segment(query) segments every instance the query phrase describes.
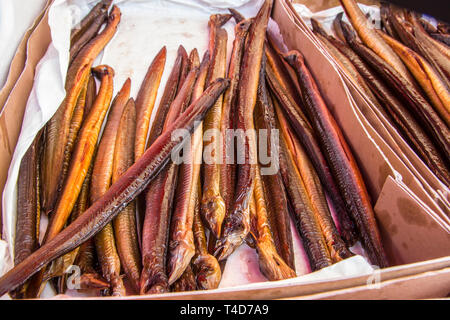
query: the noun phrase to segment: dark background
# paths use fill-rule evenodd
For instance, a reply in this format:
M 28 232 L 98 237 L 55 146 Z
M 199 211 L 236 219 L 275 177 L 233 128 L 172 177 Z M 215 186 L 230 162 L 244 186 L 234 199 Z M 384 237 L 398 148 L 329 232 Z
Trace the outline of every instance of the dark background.
M 413 10 L 417 12 L 424 13 L 430 15 L 435 18 L 442 20 L 450 24 L 450 0 L 384 0 L 397 5 L 406 8 Z

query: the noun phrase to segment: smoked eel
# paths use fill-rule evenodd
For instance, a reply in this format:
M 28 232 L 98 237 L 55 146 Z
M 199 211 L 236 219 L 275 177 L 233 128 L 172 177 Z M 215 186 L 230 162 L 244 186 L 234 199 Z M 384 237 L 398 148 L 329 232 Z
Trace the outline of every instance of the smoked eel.
M 221 162 L 219 167 L 220 173 L 220 193 L 225 205 L 225 215 L 230 214 L 233 206 L 236 175 L 236 164 L 234 154 L 234 147 L 232 131 L 235 127 L 235 123 L 236 105 L 239 93 L 238 88 L 240 76 L 240 68 L 244 50 L 245 42 L 251 22 L 248 20 L 238 23 L 235 27 L 235 38 L 233 45 L 228 72 L 228 77 L 230 80 L 230 86 L 224 94 L 223 105 L 220 128 L 221 134 Z
M 172 151 L 179 150 L 183 137 L 172 138 L 173 130 L 184 129 L 192 132 L 194 128 L 194 122 L 202 120 L 215 101 L 229 86 L 229 79 L 218 79 L 207 88 L 200 98 L 190 105 L 150 147 L 138 161 L 132 166 L 109 188 L 107 192 L 93 203 L 91 207 L 60 233 L 50 239 L 31 255 L 0 278 L 0 296 L 22 284 L 50 261 L 75 248 L 92 237 L 108 223 L 141 192 L 142 192 L 168 162 Z
M 197 288 L 201 290 L 206 290 L 218 288 L 221 278 L 222 275 L 220 266 L 216 258 L 212 255 L 208 253 L 207 240 L 203 223 L 201 219 L 200 210 L 201 186 L 199 180 L 195 193 L 195 204 L 194 213 L 193 230 L 195 245 L 195 254 L 192 261 L 193 270 L 196 278 Z
M 314 214 L 310 199 L 307 194 L 299 172 L 289 151 L 282 135 L 280 135 L 280 170 L 287 193 L 289 197 L 289 202 L 295 223 L 298 231 L 303 241 L 304 248 L 308 256 L 311 270 L 315 271 L 331 265 L 333 263 L 324 238 L 322 232 L 321 228 Z M 273 102 L 277 105 L 276 101 Z
M 333 203 L 341 227 L 340 231 L 341 235 L 349 247 L 356 242 L 357 237 L 354 225 L 342 195 L 337 185 L 337 182 L 334 177 L 331 169 L 320 147 L 319 141 L 310 123 L 300 108 L 296 106 L 292 99 L 286 92 L 277 80 L 268 64 L 266 71 L 268 82 L 276 98 L 280 103 L 281 108 L 286 115 L 290 123 L 298 138 L 304 147 L 322 183 Z
M 358 42 L 354 38 L 354 34 L 347 24 L 343 24 L 343 29 L 348 42 L 353 49 L 374 69 L 379 73 L 379 74 L 403 100 L 407 103 L 408 109 L 411 113 L 423 127 L 429 136 L 436 145 L 436 149 L 442 154 L 442 158 L 438 156 L 428 161 L 434 169 L 433 171 L 448 185 L 450 182 L 448 169 L 448 159 L 450 159 L 450 133 L 448 128 L 431 106 L 421 94 L 410 85 L 392 68 L 387 64 L 372 51 Z M 420 152 L 423 150 L 416 150 Z
M 120 258 L 122 268 L 133 288 L 137 294 L 139 291 L 139 282 L 141 270 L 141 258 L 138 241 L 137 233 L 136 218 L 135 214 L 136 210 L 136 202 L 132 201 L 121 211 L 113 221 L 115 240 L 118 254 Z M 134 99 L 130 97 L 123 111 L 119 124 L 115 141 L 112 175 L 112 183 L 116 182 L 134 162 L 134 145 L 136 129 L 136 111 Z
M 168 263 L 166 269 L 166 257 L 168 249 L 169 237 L 171 226 L 171 219 L 174 196 L 177 184 L 178 174 L 178 166 L 175 162 L 171 161 L 161 172 L 149 186 L 146 192 L 146 209 L 143 229 L 142 252 L 142 262 L 143 268 L 140 279 L 140 294 L 146 294 L 160 292 L 167 292 L 169 288 L 169 278 L 172 272 L 177 272 L 170 280 L 175 281 L 180 275 L 178 266 Z M 190 71 L 176 97 L 170 107 L 164 124 L 163 133 L 168 129 L 189 102 L 191 98 L 194 86 L 198 73 L 198 67 Z M 178 257 L 173 257 L 174 263 Z M 172 243 L 171 246 L 175 247 L 176 243 Z M 170 267 L 176 267 L 173 271 Z
M 399 57 L 394 52 L 389 45 L 387 45 L 377 32 L 373 26 L 368 23 L 366 17 L 358 6 L 355 0 L 339 0 L 346 14 L 362 41 L 385 61 L 390 65 L 403 77 L 411 84 L 414 84 L 414 81 Z
M 42 194 L 42 210 L 47 213 L 53 212 L 62 182 L 61 175 L 63 168 L 64 155 L 69 135 L 69 131 L 73 113 L 76 103 L 86 79 L 89 75 L 92 64 L 94 60 L 114 35 L 119 23 L 121 14 L 118 6 L 113 6 L 106 25 L 102 32 L 90 41 L 80 52 L 68 68 L 65 86 L 66 92 L 66 96 L 56 112 L 46 125 L 45 144 L 43 159 Z
M 328 109 L 311 74 L 305 65 L 303 57 L 298 51 L 292 51 L 285 55 L 285 58 L 294 68 L 297 73 L 302 92 L 304 106 L 308 114 L 318 139 L 322 147 L 327 152 L 324 152 L 341 193 L 346 203 L 348 211 L 352 216 L 359 231 L 361 241 L 372 263 L 377 265 L 382 268 L 388 266 L 388 262 L 381 241 L 380 235 L 370 199 L 362 177 L 358 167 L 349 147 L 342 133 Z
M 293 244 L 290 223 L 288 203 L 285 190 L 281 176 L 279 172 L 279 147 L 278 143 L 279 137 L 279 132 L 277 127 L 274 109 L 271 98 L 268 93 L 266 84 L 265 73 L 265 68 L 261 68 L 261 77 L 258 88 L 258 96 L 257 105 L 255 111 L 255 120 L 256 128 L 260 133 L 259 140 L 260 149 L 262 141 L 261 130 L 266 130 L 267 136 L 266 140 L 267 151 L 265 155 L 268 160 L 262 158 L 262 150 L 259 151 L 259 164 L 264 174 L 261 174 L 263 187 L 267 209 L 269 223 L 271 228 L 275 246 L 279 254 L 291 269 L 295 270 Z
M 42 142 L 42 135 L 43 129 L 37 135 L 23 157 L 20 165 L 17 192 L 17 211 L 14 246 L 14 265 L 17 265 L 24 260 L 39 247 L 40 206 L 40 154 Z M 26 291 L 26 285 L 14 291 L 14 298 L 23 298 Z
M 135 161 L 144 153 L 146 147 L 146 143 L 150 120 L 156 99 L 159 86 L 164 69 L 166 58 L 166 47 L 164 46 L 155 57 L 149 68 L 143 81 L 136 99 L 136 110 L 137 114 L 136 121 L 137 121 L 136 128 L 134 153 L 136 153 L 134 157 Z
M 100 65 L 93 69 L 94 74 L 100 78 L 101 84 L 97 97 L 88 117 L 84 121 L 77 140 L 65 183 L 64 184 L 54 212 L 50 218 L 49 222 L 43 242 L 43 244 L 54 238 L 64 227 L 76 202 L 96 148 L 97 141 L 103 121 L 109 107 L 112 95 L 114 72 L 112 68 L 106 65 Z M 45 271 L 45 267 L 33 280 L 33 285 L 29 287 L 31 296 L 38 296 L 46 283 L 41 281 Z
M 264 189 L 259 169 L 258 166 L 255 171 L 255 183 L 253 195 L 253 200 L 255 203 L 255 219 L 251 233 L 254 238 L 256 249 L 258 253 L 260 270 L 267 279 L 271 281 L 281 280 L 295 277 L 296 275 L 295 271 L 290 267 L 286 263 L 277 252 L 271 230 L 269 225 L 268 210 Z
M 223 105 L 223 95 L 217 101 L 214 107 L 210 110 L 205 119 L 203 124 L 204 136 L 204 146 L 205 162 L 202 169 L 204 178 L 201 206 L 202 215 L 212 233 L 218 238 L 221 233 L 222 223 L 225 216 L 225 204 L 220 192 L 220 179 L 221 145 L 220 130 Z M 211 55 L 210 67 L 206 81 L 207 84 L 219 77 L 225 77 L 227 64 L 227 44 L 228 36 L 226 30 L 221 27 L 223 21 L 228 19 L 221 18 L 221 15 L 212 15 L 209 22 L 210 34 L 210 42 L 209 51 Z
M 253 183 L 255 166 L 257 163 L 257 153 L 256 140 L 253 119 L 253 113 L 257 98 L 257 92 L 259 80 L 259 76 L 264 49 L 265 36 L 268 22 L 272 7 L 273 0 L 266 0 L 253 21 L 248 34 L 243 58 L 241 68 L 241 77 L 239 81 L 239 93 L 236 118 L 237 123 L 236 127 L 240 132 L 244 151 L 243 160 L 238 169 L 238 175 L 234 200 L 233 209 L 223 222 L 222 233 L 216 244 L 215 255 L 219 261 L 227 258 L 246 238 L 250 230 L 249 204 L 253 191 Z
M 347 248 L 338 231 L 331 215 L 322 186 L 315 170 L 305 151 L 293 133 L 287 120 L 280 110 L 277 114 L 284 140 L 291 154 L 303 182 L 307 194 L 310 200 L 313 212 L 320 226 L 331 257 L 334 263 L 340 261 L 353 255 Z

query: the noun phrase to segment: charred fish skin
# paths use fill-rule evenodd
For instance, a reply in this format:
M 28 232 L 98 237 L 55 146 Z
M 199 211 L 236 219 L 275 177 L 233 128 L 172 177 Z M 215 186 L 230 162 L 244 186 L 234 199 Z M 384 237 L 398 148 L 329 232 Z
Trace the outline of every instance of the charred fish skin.
M 325 154 L 332 171 L 338 182 L 338 186 L 346 202 L 347 207 L 358 227 L 363 245 L 367 251 L 371 262 L 383 268 L 387 266 L 388 262 L 385 254 L 377 224 L 371 203 L 360 172 L 342 133 L 328 109 L 320 94 L 315 81 L 304 63 L 303 57 L 298 51 L 292 51 L 284 57 L 295 69 L 297 73 L 301 87 L 305 106 L 309 115 Z
M 226 217 L 224 221 L 222 237 L 218 240 L 216 247 L 215 254 L 219 261 L 227 258 L 244 240 L 247 236 L 250 230 L 249 207 L 250 200 L 253 190 L 253 182 L 255 166 L 256 152 L 256 143 L 254 135 L 253 113 L 256 102 L 259 76 L 264 49 L 265 36 L 268 22 L 272 7 L 273 0 L 266 0 L 259 11 L 250 28 L 241 68 L 241 78 L 239 84 L 239 97 L 237 111 L 237 129 L 241 129 L 245 134 L 245 149 L 244 153 L 245 163 L 239 166 L 234 205 L 232 213 Z
M 172 132 L 177 129 L 185 129 L 192 132 L 195 122 L 203 119 L 207 110 L 213 105 L 215 101 L 226 89 L 229 85 L 229 79 L 218 79 L 208 88 L 198 100 L 194 103 L 168 128 L 167 132 L 160 136 L 155 142 L 133 166 L 129 168 L 125 174 L 99 199 L 83 214 L 54 238 L 50 240 L 22 262 L 0 278 L 0 296 L 20 285 L 38 271 L 49 262 L 67 252 L 75 248 L 93 236 L 108 223 L 141 192 L 145 189 L 148 184 L 161 170 L 167 163 L 174 148 L 180 148 L 179 144 L 183 141 L 182 137 L 171 139 Z

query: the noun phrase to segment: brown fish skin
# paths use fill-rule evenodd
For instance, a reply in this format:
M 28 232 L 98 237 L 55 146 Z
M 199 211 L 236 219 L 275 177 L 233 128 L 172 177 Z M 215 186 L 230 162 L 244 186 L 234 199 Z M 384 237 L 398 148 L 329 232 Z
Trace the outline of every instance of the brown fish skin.
M 264 190 L 269 222 L 273 237 L 275 246 L 279 254 L 291 269 L 295 270 L 294 252 L 290 223 L 288 203 L 282 179 L 278 170 L 273 174 L 265 173 L 262 177 L 263 190 Z M 257 106 L 255 112 L 255 122 L 257 130 L 267 130 L 267 155 L 272 159 L 279 156 L 279 148 L 277 140 L 273 141 L 272 133 L 278 134 L 274 109 L 271 98 L 267 90 L 265 77 L 265 67 L 261 69 L 260 82 L 259 80 Z M 271 165 L 278 169 L 279 164 L 270 162 L 262 164 L 260 159 L 259 164 L 262 170 L 270 170 Z
M 95 101 L 95 100 L 97 93 L 97 87 L 95 79 L 95 77 L 91 74 L 89 77 L 87 86 L 87 90 L 86 94 L 84 111 L 83 116 L 83 122 L 85 118 L 86 118 L 90 111 Z
M 374 28 L 367 23 L 367 19 L 354 0 L 339 0 L 345 12 L 351 23 L 356 30 L 359 36 L 364 43 L 387 62 L 390 65 L 403 77 L 411 84 L 414 84 L 414 81 L 406 68 L 400 59 L 395 53 L 384 41 L 378 34 Z
M 313 28 L 313 32 L 319 39 L 329 50 L 332 55 L 341 66 L 341 67 L 347 71 L 354 81 L 354 84 L 360 88 L 361 90 L 367 97 L 378 109 L 382 109 L 378 101 L 371 91 L 363 77 L 361 76 L 348 58 L 342 53 L 339 50 L 334 44 L 340 40 L 333 38 L 327 34 L 320 24 L 315 19 L 311 19 L 311 23 Z
M 144 294 L 154 292 L 165 292 L 169 289 L 168 280 L 166 269 L 166 255 L 168 243 L 168 234 L 172 204 L 174 187 L 170 183 L 176 184 L 175 168 L 165 168 L 155 180 L 150 183 L 144 193 L 146 205 L 142 231 L 142 270 L 140 280 L 140 294 Z M 183 65 L 187 65 L 187 52 L 181 45 L 178 50 L 178 54 L 169 78 L 150 133 L 149 142 L 156 141 L 158 136 L 162 133 L 168 121 L 173 104 L 180 103 L 180 98 L 176 96 L 183 84 L 179 82 L 183 72 Z M 178 102 L 175 102 L 174 98 L 178 98 Z
M 165 45 L 158 53 L 149 67 L 142 83 L 136 99 L 137 124 L 136 125 L 136 137 L 134 150 L 135 154 L 135 162 L 144 153 L 146 146 L 146 142 L 151 116 L 156 99 L 159 86 L 164 69 L 166 58 L 166 54 L 167 50 Z
M 83 124 L 76 144 L 66 180 L 56 206 L 56 208 L 49 222 L 43 242 L 44 243 L 54 238 L 64 227 L 71 213 L 80 192 L 93 156 L 103 120 L 107 112 L 112 97 L 114 72 L 112 68 L 106 65 L 94 67 L 93 71 L 101 80 L 101 86 L 95 103 L 88 117 Z M 46 268 L 34 278 L 28 294 L 32 296 L 38 296 L 46 282 L 40 283 Z
M 192 269 L 191 264 L 189 264 L 186 268 L 181 277 L 176 280 L 171 287 L 171 291 L 176 292 L 180 292 L 193 291 L 197 289 L 196 279 Z
M 315 81 L 304 63 L 303 57 L 298 51 L 293 51 L 284 57 L 296 70 L 302 90 L 304 105 L 309 115 L 318 138 L 325 153 L 326 157 L 340 189 L 341 193 L 345 199 L 348 210 L 351 213 L 360 233 L 362 243 L 372 263 L 376 264 L 381 267 L 386 267 L 388 263 L 383 247 L 372 207 L 363 179 L 350 150 L 340 129 L 328 109 L 321 96 Z
M 68 69 L 65 87 L 67 94 L 54 116 L 47 122 L 44 156 L 43 176 L 42 205 L 44 212 L 48 213 L 53 211 L 57 198 L 59 188 L 62 182 L 60 178 L 63 166 L 64 152 L 66 147 L 72 115 L 79 95 L 85 80 L 88 77 L 92 63 L 101 51 L 114 35 L 120 20 L 121 13 L 118 7 L 113 6 L 106 27 L 82 49 Z
M 233 205 L 236 175 L 236 168 L 234 156 L 234 145 L 229 131 L 235 128 L 235 123 L 236 105 L 239 93 L 238 88 L 240 76 L 240 68 L 244 50 L 245 42 L 251 22 L 247 20 L 237 24 L 235 27 L 235 38 L 233 45 L 228 72 L 228 77 L 230 80 L 230 86 L 227 90 L 224 95 L 220 129 L 221 133 L 222 149 L 221 155 L 222 161 L 219 166 L 220 174 L 220 182 L 219 180 L 220 193 L 224 201 L 226 214 L 230 214 Z
M 220 162 L 221 153 L 220 132 L 221 120 L 223 109 L 223 96 L 218 99 L 215 105 L 209 112 L 206 117 L 203 124 L 204 136 L 204 152 L 208 151 L 209 155 L 204 164 L 202 169 L 204 178 L 201 206 L 201 210 L 203 218 L 207 223 L 209 229 L 216 237 L 220 237 L 223 220 L 225 216 L 225 204 L 220 191 Z M 206 82 L 207 84 L 219 77 L 225 77 L 226 73 L 226 66 L 227 42 L 228 36 L 226 30 L 216 26 L 213 19 L 214 15 L 210 19 L 211 37 L 215 37 L 213 41 L 213 49 L 210 44 L 211 59 L 210 66 Z
M 71 43 L 74 43 L 78 41 L 80 37 L 84 34 L 89 27 L 97 18 L 99 16 L 107 12 L 113 0 L 102 0 L 96 5 L 91 10 L 80 22 L 78 27 L 74 28 L 71 32 Z
M 146 195 L 146 209 L 143 229 L 142 252 L 142 262 L 143 268 L 140 280 L 140 293 L 145 294 L 167 292 L 169 289 L 169 277 L 172 276 L 172 282 L 184 272 L 174 262 L 185 262 L 190 253 L 189 246 L 177 246 L 177 242 L 172 240 L 169 236 L 180 227 L 185 231 L 186 215 L 176 215 L 175 224 L 180 223 L 181 226 L 171 227 L 173 201 L 178 179 L 178 165 L 171 161 L 149 186 Z M 173 123 L 189 102 L 191 98 L 195 82 L 198 72 L 198 67 L 190 71 L 177 95 L 171 105 L 165 121 L 163 132 Z M 169 263 L 166 263 L 166 257 L 169 250 Z M 182 251 L 178 256 L 178 250 Z
M 300 174 L 311 203 L 313 211 L 320 226 L 331 257 L 334 263 L 353 256 L 346 246 L 339 233 L 335 225 L 328 207 L 327 201 L 317 174 L 305 151 L 295 137 L 286 119 L 281 111 L 277 112 L 281 130 L 287 147 L 291 152 L 293 159 Z
M 409 109 L 397 97 L 387 85 L 350 47 L 344 45 L 339 48 L 344 55 L 350 60 L 361 75 L 365 78 L 367 83 L 382 105 L 382 112 L 386 114 L 386 118 L 399 132 L 402 136 L 421 158 L 426 162 L 430 169 L 438 175 L 442 168 L 445 168 L 440 152 L 435 147 L 433 142 L 425 131 L 423 127 L 414 117 Z
M 193 202 L 190 198 L 195 184 L 194 177 L 198 177 L 200 173 L 200 167 L 193 164 L 201 161 L 201 150 L 193 154 L 192 145 L 183 151 L 183 159 L 189 159 L 190 164 L 183 164 L 179 166 L 172 162 L 169 166 L 175 166 L 176 175 L 178 175 L 174 200 L 174 209 L 172 214 L 170 226 L 168 267 L 169 273 L 168 283 L 171 285 L 181 276 L 195 253 L 195 248 L 192 231 L 193 215 Z M 199 70 L 198 65 L 190 71 L 180 92 L 186 89 L 190 91 L 182 105 L 187 105 L 191 99 L 197 77 Z M 169 122 L 173 112 L 170 111 L 168 116 Z M 173 187 L 175 190 L 175 183 Z
M 411 49 L 423 56 L 433 67 L 436 73 L 437 72 L 448 88 L 450 87 L 450 82 L 447 77 L 440 63 L 435 59 L 438 58 L 438 60 L 440 56 L 437 52 L 438 57 L 433 54 L 432 47 L 427 46 L 426 43 L 422 43 L 414 34 L 414 28 L 409 21 L 406 21 L 404 17 L 397 11 L 390 10 L 389 14 L 389 18 L 392 23 L 392 25 L 398 35 L 399 40 L 406 45 Z
M 295 271 L 290 267 L 286 263 L 277 252 L 268 219 L 268 210 L 266 202 L 265 194 L 259 168 L 258 166 L 255 171 L 255 184 L 253 194 L 253 200 L 255 203 L 256 215 L 255 228 L 252 234 L 255 238 L 257 253 L 258 251 L 260 269 L 263 274 L 268 280 L 273 281 L 281 280 L 296 277 Z
M 75 263 L 80 251 L 84 244 L 53 261 L 49 270 L 44 278 L 47 280 L 56 277 L 61 277 L 59 280 L 59 293 L 63 293 L 66 291 L 67 277 L 66 269 L 73 265 L 79 265 Z M 72 222 L 83 213 L 89 207 L 89 202 L 90 186 L 94 162 L 91 162 L 76 203 L 71 213 L 70 220 Z M 88 285 L 88 278 L 85 277 L 84 284 L 86 289 Z M 93 278 L 96 272 L 89 270 L 92 274 L 89 278 Z M 84 274 L 85 270 L 80 266 L 81 272 Z M 97 286 L 97 282 L 92 285 Z
M 190 145 L 188 148 L 183 150 L 183 163 L 179 164 L 178 175 L 178 181 L 174 201 L 174 211 L 172 215 L 170 230 L 169 251 L 168 267 L 169 273 L 169 285 L 173 284 L 177 278 L 183 275 L 190 263 L 195 251 L 194 235 L 192 229 L 196 201 L 195 194 L 195 190 L 200 180 L 200 175 L 202 155 L 202 125 L 199 125 L 191 136 Z M 191 67 L 191 74 L 197 74 L 193 84 L 191 101 L 194 101 L 200 97 L 203 91 L 205 86 L 209 63 L 209 56 L 207 53 L 202 62 L 201 66 L 198 65 L 199 61 L 197 57 Z M 190 76 L 188 76 L 186 82 L 188 82 Z
M 78 98 L 72 117 L 70 125 L 68 139 L 64 153 L 63 169 L 62 170 L 61 178 L 63 181 L 66 177 L 70 162 L 73 150 L 76 140 L 77 136 L 83 122 L 86 117 L 84 114 L 85 112 L 86 99 L 88 80 L 87 78 Z
M 83 47 L 85 45 L 96 36 L 101 27 L 107 19 L 108 15 L 106 11 L 98 15 L 89 27 L 85 31 L 75 43 L 71 43 L 70 49 L 69 60 L 69 64 L 71 63 Z
M 122 210 L 113 221 L 114 233 L 117 246 L 117 250 L 120 258 L 122 267 L 135 292 L 139 293 L 139 282 L 141 270 L 141 258 L 138 241 L 135 211 L 136 211 L 136 202 L 132 201 L 129 205 Z M 136 111 L 134 99 L 130 97 L 123 111 L 118 128 L 114 151 L 114 155 L 112 175 L 112 183 L 116 182 L 119 178 L 134 162 L 134 145 L 136 129 Z
M 174 63 L 174 65 L 168 79 L 162 96 L 161 101 L 156 113 L 150 132 L 147 143 L 147 149 L 153 143 L 162 132 L 164 125 L 166 116 L 170 106 L 176 95 L 179 84 L 179 81 L 181 72 L 181 68 L 184 59 L 186 59 L 187 55 L 186 51 L 182 45 L 178 49 L 177 57 Z
M 306 191 L 299 172 L 287 147 L 282 134 L 280 137 L 280 170 L 286 190 L 289 196 L 289 202 L 292 209 L 293 216 L 298 231 L 303 241 L 303 245 L 309 259 L 311 270 L 315 271 L 331 265 L 332 260 L 329 252 L 319 224 L 315 217 L 310 200 L 307 195 Z
M 386 42 L 392 47 L 412 73 L 428 97 L 433 106 L 440 115 L 443 121 L 450 127 L 450 94 L 448 90 L 441 81 L 438 74 L 434 72 L 432 66 L 423 58 L 415 52 L 394 39 L 385 34 L 380 32 L 380 34 Z M 440 91 L 434 86 L 441 84 Z M 427 73 L 428 70 L 431 73 Z
M 16 226 L 14 248 L 14 265 L 18 265 L 21 262 L 39 247 L 40 203 L 39 205 L 40 191 L 40 172 L 39 167 L 42 136 L 43 130 L 41 130 L 33 141 L 22 159 L 19 170 L 19 176 L 17 190 L 17 209 Z M 26 292 L 27 284 L 12 292 L 12 296 L 17 299 L 23 298 Z
M 448 160 L 450 157 L 450 133 L 448 128 L 431 106 L 422 95 L 411 86 L 387 64 L 369 49 L 355 41 L 351 30 L 345 25 L 343 25 L 349 44 L 373 69 L 377 70 L 379 74 L 407 104 L 409 110 L 423 127 L 429 136 L 436 145 L 437 149 L 442 155 L 443 164 L 441 167 L 440 162 L 435 162 L 439 159 L 433 159 L 433 163 L 438 170 L 438 174 L 445 183 L 449 184 L 447 168 Z
M 50 261 L 75 248 L 96 234 L 108 223 L 141 192 L 145 189 L 148 184 L 161 170 L 167 163 L 174 148 L 179 148 L 182 136 L 172 140 L 172 131 L 179 129 L 185 129 L 191 132 L 194 128 L 194 122 L 204 119 L 205 114 L 215 101 L 226 89 L 229 85 L 229 79 L 218 79 L 206 89 L 202 96 L 172 123 L 167 131 L 158 138 L 155 142 L 133 166 L 129 168 L 125 174 L 100 198 L 83 214 L 54 238 L 48 242 L 23 261 L 0 278 L 0 296 L 22 284 Z
M 90 192 L 91 203 L 93 203 L 107 192 L 111 185 L 112 181 L 114 152 L 117 135 L 121 117 L 124 109 L 129 98 L 131 85 L 131 80 L 127 79 L 113 101 L 98 148 L 94 166 Z M 110 283 L 110 287 L 113 295 L 124 295 L 126 294 L 124 285 L 120 276 L 120 258 L 117 251 L 113 228 L 112 224 L 109 224 L 99 232 L 94 238 L 96 251 L 102 270 L 103 277 Z
M 216 245 L 215 255 L 219 261 L 227 258 L 244 240 L 247 236 L 250 229 L 249 204 L 253 189 L 253 182 L 255 166 L 257 163 L 256 137 L 254 135 L 253 113 L 257 98 L 257 92 L 262 59 L 264 52 L 264 43 L 267 26 L 272 7 L 273 1 L 268 0 L 263 3 L 250 28 L 241 67 L 241 77 L 239 83 L 239 94 L 237 112 L 237 129 L 240 129 L 244 135 L 244 158 L 245 162 L 239 166 L 234 205 L 232 213 L 225 218 L 223 225 L 223 231 L 221 236 Z
M 198 289 L 203 290 L 215 289 L 219 286 L 222 274 L 220 266 L 216 258 L 212 255 L 208 253 L 207 242 L 205 231 L 201 218 L 200 209 L 201 187 L 200 181 L 198 181 L 195 196 L 194 220 L 193 223 L 193 231 L 196 250 L 195 254 L 192 260 L 192 265 L 195 276 Z
M 308 154 L 324 187 L 330 196 L 337 214 L 341 227 L 341 234 L 349 247 L 357 241 L 357 236 L 353 222 L 350 217 L 350 215 L 336 181 L 334 177 L 330 166 L 321 150 L 319 141 L 310 123 L 299 107 L 296 107 L 291 97 L 284 91 L 271 70 L 270 66 L 266 66 L 266 70 L 268 82 L 272 90 L 275 95 L 294 130 Z

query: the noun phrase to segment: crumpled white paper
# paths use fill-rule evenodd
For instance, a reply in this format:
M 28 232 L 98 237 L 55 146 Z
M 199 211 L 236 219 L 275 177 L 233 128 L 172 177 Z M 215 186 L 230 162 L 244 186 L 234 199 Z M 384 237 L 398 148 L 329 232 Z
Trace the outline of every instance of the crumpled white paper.
M 158 105 L 162 92 L 176 56 L 178 46 L 183 45 L 188 52 L 196 47 L 201 57 L 206 50 L 208 45 L 208 29 L 207 25 L 210 13 L 226 13 L 228 7 L 234 7 L 248 17 L 254 16 L 264 0 L 160 0 L 156 1 L 144 0 L 123 0 L 113 2 L 121 8 L 122 16 L 117 33 L 97 59 L 93 65 L 108 64 L 115 70 L 114 87 L 114 94 L 119 90 L 126 79 L 130 77 L 132 81 L 131 96 L 135 97 L 149 65 L 157 53 L 165 45 L 167 49 L 167 59 L 156 103 Z M 21 131 L 8 173 L 8 177 L 3 194 L 3 202 L 4 240 L 0 240 L 0 276 L 12 268 L 17 196 L 17 178 L 21 160 L 37 133 L 52 116 L 65 96 L 64 83 L 68 66 L 70 30 L 93 6 L 96 1 L 82 0 L 55 0 L 50 9 L 49 16 L 49 24 L 51 29 L 52 41 L 45 55 L 37 66 L 34 85 L 27 104 Z M 332 277 L 339 278 L 370 273 L 373 269 L 362 256 L 357 256 L 315 273 L 286 281 L 299 281 Z M 242 258 L 242 249 L 250 262 L 249 269 L 259 273 L 255 250 L 247 250 L 244 246 L 228 259 Z M 234 23 L 229 22 L 224 26 L 228 33 L 228 52 L 231 52 L 234 35 Z M 266 280 L 261 274 L 249 279 L 241 279 L 240 285 Z M 299 275 L 304 274 L 307 269 L 300 263 L 298 258 L 295 265 L 302 270 Z M 222 287 L 238 284 L 231 278 L 231 282 L 223 281 Z M 301 248 L 297 248 L 295 256 L 305 255 Z M 237 264 L 227 263 L 227 269 L 234 270 Z M 45 297 L 49 297 L 53 294 L 49 292 Z

